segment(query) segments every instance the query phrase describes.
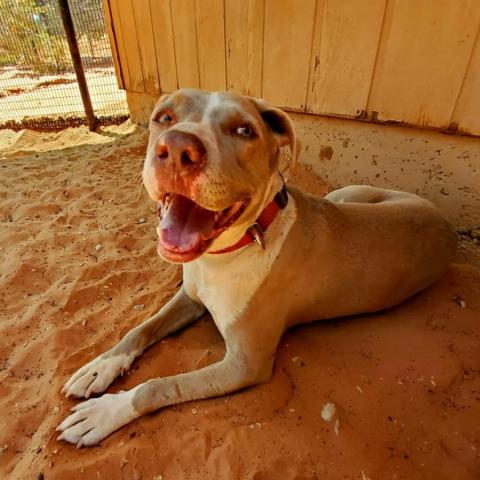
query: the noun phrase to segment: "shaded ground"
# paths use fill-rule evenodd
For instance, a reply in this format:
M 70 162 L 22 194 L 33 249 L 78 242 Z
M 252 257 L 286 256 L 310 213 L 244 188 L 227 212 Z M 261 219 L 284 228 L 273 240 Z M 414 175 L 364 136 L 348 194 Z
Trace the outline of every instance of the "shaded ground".
M 163 262 L 156 256 L 155 209 L 142 190 L 140 176 L 146 139 L 142 130 L 123 136 L 134 128 L 125 126 L 106 129 L 100 134 L 88 134 L 84 128 L 47 136 L 25 132 L 5 134 L 0 161 L 0 479 L 31 479 L 42 473 L 45 479 L 246 479 L 471 480 L 480 478 L 480 270 L 456 264 L 435 286 L 389 312 L 295 328 L 283 337 L 271 382 L 222 398 L 184 404 L 144 417 L 112 435 L 98 448 L 78 450 L 56 440 L 54 429 L 76 402 L 62 397 L 59 390 L 69 375 L 84 363 L 114 344 L 126 331 L 156 311 L 173 294 L 180 279 L 180 268 Z M 150 349 L 127 376 L 116 382 L 109 391 L 129 388 L 152 377 L 195 369 L 222 357 L 223 342 L 208 316 Z M 323 194 L 327 186 L 302 166 L 295 181 L 308 190 Z M 329 402 L 337 407 L 331 421 L 322 419 L 322 407 Z

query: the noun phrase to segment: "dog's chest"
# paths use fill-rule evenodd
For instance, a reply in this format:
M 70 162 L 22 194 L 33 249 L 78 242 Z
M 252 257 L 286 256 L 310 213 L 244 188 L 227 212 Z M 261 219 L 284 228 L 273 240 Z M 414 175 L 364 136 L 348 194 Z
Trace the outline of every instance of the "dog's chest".
M 278 256 L 290 230 L 296 219 L 296 211 L 294 199 L 290 196 L 288 205 L 279 215 L 275 222 L 271 225 L 265 237 L 266 249 L 262 250 L 258 244 L 253 244 L 240 251 L 219 255 L 206 255 L 195 262 L 184 265 L 184 281 L 187 291 L 203 303 L 212 315 L 219 329 L 232 323 L 242 315 L 250 301 L 263 282 L 267 281 L 273 264 Z

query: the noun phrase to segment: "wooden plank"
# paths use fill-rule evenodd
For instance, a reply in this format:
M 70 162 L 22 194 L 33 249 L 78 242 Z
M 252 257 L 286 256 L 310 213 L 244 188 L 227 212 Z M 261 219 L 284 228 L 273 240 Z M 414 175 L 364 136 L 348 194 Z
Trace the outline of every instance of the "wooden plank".
M 265 0 L 265 26 L 263 52 L 263 67 L 262 96 L 268 101 L 277 106 L 300 110 L 305 108 L 314 22 L 316 0 L 281 0 Z
M 213 91 L 226 89 L 225 45 L 225 35 L 224 28 L 225 24 L 224 13 L 224 5 L 223 0 L 195 0 L 195 5 L 198 51 L 198 55 L 200 82 L 200 88 Z
M 150 0 L 150 9 L 155 45 L 157 64 L 157 69 L 160 80 L 160 87 L 163 92 L 171 92 L 178 89 L 177 70 L 175 60 L 175 51 L 173 35 L 171 9 L 169 0 Z
M 225 0 L 225 9 L 227 73 L 227 88 L 239 94 L 257 97 L 262 97 L 262 79 L 264 16 L 264 0 Z
M 123 48 L 125 49 L 126 61 L 128 68 L 130 80 L 130 91 L 141 92 L 145 92 L 145 88 L 139 47 L 137 39 L 135 21 L 132 3 L 132 0 L 117 0 L 118 4 L 118 9 L 121 25 L 123 37 Z
M 443 128 L 447 126 L 453 111 L 469 61 L 478 25 L 480 21 L 480 2 L 476 0 L 465 0 L 461 2 L 454 0 L 392 0 L 388 2 L 383 31 L 368 106 L 369 114 L 382 120 L 396 120 L 418 125 L 423 125 Z
M 194 0 L 171 0 L 171 10 L 176 62 L 178 81 L 179 88 L 199 88 L 200 84 L 200 80 L 198 60 L 198 54 L 196 32 L 195 9 Z
M 120 89 L 124 89 L 124 84 L 123 75 L 120 62 L 118 50 L 117 41 L 115 33 L 110 5 L 110 0 L 103 0 L 103 6 L 105 22 L 106 29 L 109 40 L 116 76 L 118 86 Z
M 307 111 L 311 112 L 355 117 L 366 109 L 367 103 L 383 21 L 386 4 L 386 0 L 324 0 L 317 3 L 315 26 L 307 101 Z
M 112 22 L 112 29 L 115 35 L 115 43 L 118 53 L 118 59 L 122 76 L 122 88 L 129 91 L 131 90 L 131 84 L 127 61 L 125 44 L 120 17 L 119 3 L 118 0 L 105 0 L 105 2 L 109 4 Z M 118 75 L 117 80 L 118 82 Z
M 156 54 L 150 10 L 150 0 L 135 0 L 132 3 L 136 29 L 136 33 L 142 67 L 145 92 L 154 95 L 159 95 L 160 91 L 159 78 L 157 68 Z
M 451 123 L 456 123 L 460 130 L 476 135 L 480 135 L 480 37 L 478 32 L 475 46 L 459 97 L 453 114 L 451 119 Z

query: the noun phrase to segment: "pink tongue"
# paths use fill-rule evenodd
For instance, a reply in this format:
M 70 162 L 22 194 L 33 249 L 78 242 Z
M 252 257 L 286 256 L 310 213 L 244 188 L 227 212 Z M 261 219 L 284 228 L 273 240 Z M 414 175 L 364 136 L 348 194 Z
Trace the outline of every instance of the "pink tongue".
M 212 237 L 215 225 L 214 220 L 215 213 L 203 208 L 184 196 L 175 194 L 165 215 L 160 224 L 160 241 L 164 244 L 166 248 L 172 251 L 183 252 L 187 252 L 200 247 L 202 243 Z

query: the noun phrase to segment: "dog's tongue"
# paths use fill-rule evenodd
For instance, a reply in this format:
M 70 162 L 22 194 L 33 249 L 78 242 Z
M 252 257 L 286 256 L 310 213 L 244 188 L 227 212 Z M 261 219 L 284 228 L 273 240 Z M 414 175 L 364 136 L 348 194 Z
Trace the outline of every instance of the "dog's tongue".
M 215 225 L 214 219 L 216 214 L 209 210 L 203 208 L 191 200 L 179 194 L 175 194 L 166 213 L 160 224 L 160 240 L 168 250 L 179 252 L 187 252 L 207 246 L 205 241 L 212 237 Z

